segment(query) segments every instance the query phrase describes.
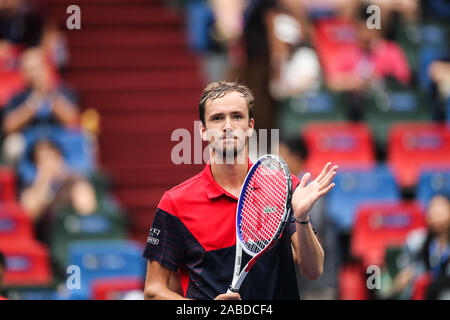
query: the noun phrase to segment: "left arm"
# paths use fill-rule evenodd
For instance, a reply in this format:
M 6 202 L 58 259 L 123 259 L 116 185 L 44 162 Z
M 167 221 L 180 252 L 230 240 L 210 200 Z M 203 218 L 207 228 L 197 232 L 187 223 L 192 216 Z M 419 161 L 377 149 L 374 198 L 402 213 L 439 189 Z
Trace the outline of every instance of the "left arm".
M 294 217 L 296 221 L 296 232 L 292 235 L 291 239 L 294 249 L 295 254 L 294 256 L 299 266 L 303 276 L 311 280 L 317 280 L 322 274 L 323 270 L 324 252 L 311 226 L 310 222 L 306 224 L 299 223 L 309 221 L 309 212 L 316 201 L 331 190 L 335 184 L 331 182 L 336 174 L 337 166 L 331 167 L 331 163 L 328 162 L 318 177 L 310 183 L 306 185 L 311 175 L 307 173 L 303 176 L 300 183 L 292 196 L 292 206 Z

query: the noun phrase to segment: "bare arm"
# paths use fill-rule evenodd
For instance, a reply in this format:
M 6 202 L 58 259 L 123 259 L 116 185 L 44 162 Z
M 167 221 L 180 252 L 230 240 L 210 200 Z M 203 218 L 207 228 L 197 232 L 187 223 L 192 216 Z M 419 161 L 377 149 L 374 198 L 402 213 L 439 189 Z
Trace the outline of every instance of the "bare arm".
M 5 115 L 5 118 L 3 124 L 3 130 L 8 134 L 13 132 L 18 131 L 28 123 L 34 116 L 36 112 L 37 108 L 38 98 L 36 94 L 32 94 L 31 96 L 18 107 L 14 110 Z
M 324 252 L 311 226 L 311 223 L 303 224 L 296 222 L 296 232 L 292 235 L 291 240 L 295 250 L 295 255 L 301 271 L 304 276 L 311 280 L 316 280 L 322 275 L 323 271 Z M 308 173 L 303 176 L 299 185 L 295 191 L 292 198 L 292 206 L 294 214 L 294 218 L 298 221 L 305 222 L 310 219 L 308 214 L 315 202 L 322 196 L 329 192 L 335 185 L 331 182 L 336 173 L 337 166 L 331 167 L 331 162 L 327 164 L 317 178 L 307 185 L 310 174 Z
M 171 279 L 172 271 L 155 261 L 148 261 L 146 281 L 144 292 L 144 298 L 147 300 L 188 300 L 178 293 L 172 290 L 170 282 Z
M 304 277 L 310 280 L 317 280 L 322 275 L 323 271 L 324 253 L 322 248 L 312 229 L 311 224 L 303 225 L 297 223 L 297 231 L 292 235 L 291 240 L 294 249 L 296 261 Z

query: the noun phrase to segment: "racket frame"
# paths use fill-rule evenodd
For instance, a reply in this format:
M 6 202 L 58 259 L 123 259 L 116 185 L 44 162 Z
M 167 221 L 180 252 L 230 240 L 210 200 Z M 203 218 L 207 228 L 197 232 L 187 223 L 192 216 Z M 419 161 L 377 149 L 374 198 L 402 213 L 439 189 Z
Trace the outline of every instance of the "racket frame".
M 243 281 L 248 273 L 259 258 L 273 247 L 277 240 L 279 239 L 290 216 L 291 211 L 292 181 L 289 169 L 287 165 L 281 157 L 271 154 L 267 154 L 260 157 L 252 166 L 247 175 L 241 188 L 236 214 L 236 249 L 235 264 L 232 283 L 227 292 L 238 292 Z M 240 213 L 242 209 L 244 198 L 244 193 L 254 173 L 259 166 L 261 162 L 268 158 L 275 159 L 281 166 L 287 178 L 286 181 L 287 195 L 284 207 L 284 212 L 281 218 L 281 222 L 273 237 L 267 246 L 261 251 L 257 253 L 252 252 L 245 247 L 241 238 L 239 224 L 241 220 L 241 216 Z M 252 257 L 242 271 L 240 271 L 242 262 L 242 250 L 243 250 Z

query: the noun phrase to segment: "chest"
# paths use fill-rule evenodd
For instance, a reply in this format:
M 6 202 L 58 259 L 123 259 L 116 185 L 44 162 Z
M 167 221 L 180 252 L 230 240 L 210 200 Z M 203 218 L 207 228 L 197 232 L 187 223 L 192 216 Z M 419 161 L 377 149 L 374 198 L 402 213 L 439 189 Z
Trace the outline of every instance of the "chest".
M 185 207 L 185 211 L 181 216 L 183 222 L 193 236 L 206 251 L 217 250 L 235 245 L 236 241 L 236 213 L 237 201 L 233 201 L 223 198 L 219 198 L 206 203 L 191 203 Z

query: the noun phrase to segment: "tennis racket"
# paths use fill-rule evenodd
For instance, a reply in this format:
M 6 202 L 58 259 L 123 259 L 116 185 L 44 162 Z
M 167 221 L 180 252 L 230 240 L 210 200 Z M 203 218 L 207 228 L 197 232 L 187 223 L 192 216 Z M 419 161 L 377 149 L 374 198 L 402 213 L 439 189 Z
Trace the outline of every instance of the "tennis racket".
M 237 207 L 236 222 L 236 251 L 235 264 L 232 283 L 227 292 L 238 292 L 243 281 L 250 270 L 258 259 L 265 253 L 271 249 L 279 238 L 289 218 L 291 202 L 291 193 L 292 185 L 290 173 L 286 164 L 280 157 L 268 154 L 261 157 L 256 161 L 250 169 L 242 186 Z M 240 271 L 242 260 L 242 249 L 252 257 L 242 271 Z

